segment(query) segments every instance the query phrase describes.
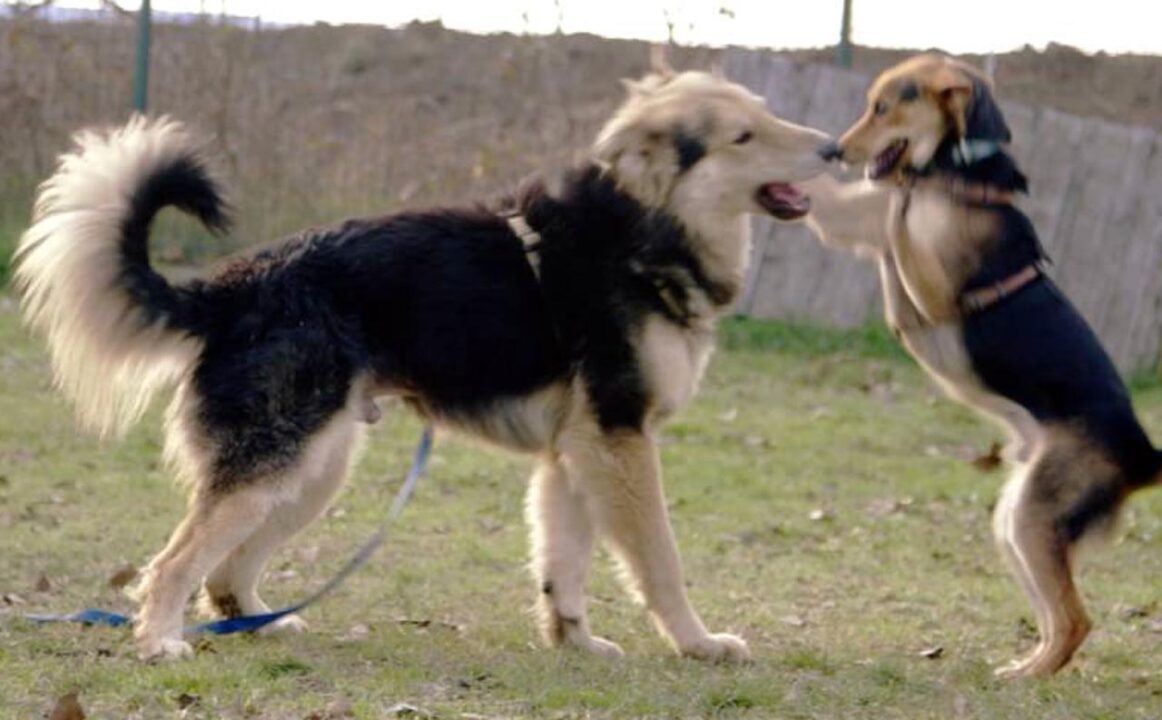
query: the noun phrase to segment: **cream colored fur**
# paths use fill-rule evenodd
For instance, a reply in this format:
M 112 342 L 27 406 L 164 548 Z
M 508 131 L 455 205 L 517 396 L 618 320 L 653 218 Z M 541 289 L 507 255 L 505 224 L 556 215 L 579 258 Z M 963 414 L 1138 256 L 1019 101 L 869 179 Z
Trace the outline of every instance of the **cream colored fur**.
M 86 130 L 75 137 L 77 149 L 61 157 L 56 173 L 41 186 L 34 209 L 33 224 L 19 240 L 15 277 L 26 321 L 47 337 L 57 386 L 75 405 L 81 423 L 102 433 L 120 433 L 140 416 L 155 390 L 174 381 L 196 358 L 201 342 L 168 330 L 160 323 L 146 324 L 138 308 L 118 286 L 121 223 L 127 216 L 132 194 L 149 172 L 171 160 L 199 150 L 191 136 L 177 123 L 167 119 L 149 120 L 138 117 L 110 134 Z
M 639 82 L 628 82 L 629 98 L 599 133 L 594 149 L 595 157 L 609 167 L 621 186 L 646 206 L 668 209 L 691 231 L 710 277 L 741 289 L 750 252 L 749 226 L 743 219 L 747 213 L 766 213 L 755 201 L 756 188 L 771 181 L 796 182 L 810 178 L 823 171 L 823 162 L 816 152 L 828 138 L 822 133 L 773 117 L 760 98 L 741 86 L 708 73 L 660 71 Z M 678 131 L 702 143 L 707 154 L 685 173 L 681 172 L 673 141 Z M 743 132 L 752 133 L 753 139 L 742 145 L 732 142 Z

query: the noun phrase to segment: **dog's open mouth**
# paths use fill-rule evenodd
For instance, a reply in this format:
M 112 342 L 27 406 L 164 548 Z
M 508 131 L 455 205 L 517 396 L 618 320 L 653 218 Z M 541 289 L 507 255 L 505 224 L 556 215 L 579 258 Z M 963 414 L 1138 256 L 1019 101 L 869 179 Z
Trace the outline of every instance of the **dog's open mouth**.
M 902 157 L 908 145 L 908 141 L 904 139 L 898 139 L 891 144 L 874 158 L 868 173 L 871 179 L 879 179 L 890 173 L 896 166 Z
M 802 217 L 810 211 L 810 200 L 808 196 L 790 183 L 774 182 L 762 186 L 757 193 L 757 200 L 762 207 L 775 217 L 782 220 L 794 220 Z

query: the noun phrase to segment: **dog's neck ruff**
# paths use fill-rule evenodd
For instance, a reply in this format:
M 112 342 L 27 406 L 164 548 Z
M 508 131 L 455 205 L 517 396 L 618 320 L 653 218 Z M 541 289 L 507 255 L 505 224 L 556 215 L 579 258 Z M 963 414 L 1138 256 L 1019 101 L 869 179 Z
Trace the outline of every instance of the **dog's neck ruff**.
M 540 280 L 540 258 L 536 248 L 542 241 L 540 234 L 529 225 L 524 215 L 518 212 L 502 215 L 513 233 L 521 240 L 525 250 L 526 258 L 535 276 Z

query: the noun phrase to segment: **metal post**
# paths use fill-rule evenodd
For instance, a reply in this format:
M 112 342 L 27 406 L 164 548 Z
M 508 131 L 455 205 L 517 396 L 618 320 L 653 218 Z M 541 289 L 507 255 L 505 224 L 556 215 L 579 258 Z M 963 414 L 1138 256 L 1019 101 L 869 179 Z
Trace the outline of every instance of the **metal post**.
M 851 29 L 851 22 L 852 0 L 843 0 L 843 8 L 840 40 L 836 50 L 836 61 L 839 66 L 846 68 L 850 68 L 852 64 Z
M 151 34 L 151 5 L 150 0 L 143 0 L 138 15 L 138 33 L 134 84 L 133 107 L 137 112 L 142 113 L 146 112 L 147 104 L 150 48 Z

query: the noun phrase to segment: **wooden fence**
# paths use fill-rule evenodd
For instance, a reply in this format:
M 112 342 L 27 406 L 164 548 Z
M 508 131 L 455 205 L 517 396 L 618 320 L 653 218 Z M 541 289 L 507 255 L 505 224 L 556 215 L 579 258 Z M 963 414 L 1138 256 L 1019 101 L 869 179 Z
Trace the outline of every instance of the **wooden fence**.
M 1020 203 L 1031 217 L 1054 263 L 1052 273 L 1090 322 L 1122 371 L 1131 372 L 1155 366 L 1162 346 L 1162 135 L 1146 128 L 1125 126 L 1007 101 L 1001 104 L 1014 135 L 1013 153 L 1030 179 L 1031 194 Z M 877 317 L 880 310 L 878 279 L 872 263 L 821 247 L 803 226 L 778 225 L 763 218 L 756 222 L 754 261 L 740 310 L 750 315 L 851 327 Z M 833 67 L 795 63 L 767 52 L 729 49 L 724 59 L 726 74 L 762 95 L 777 115 L 838 135 L 862 112 L 870 77 Z

